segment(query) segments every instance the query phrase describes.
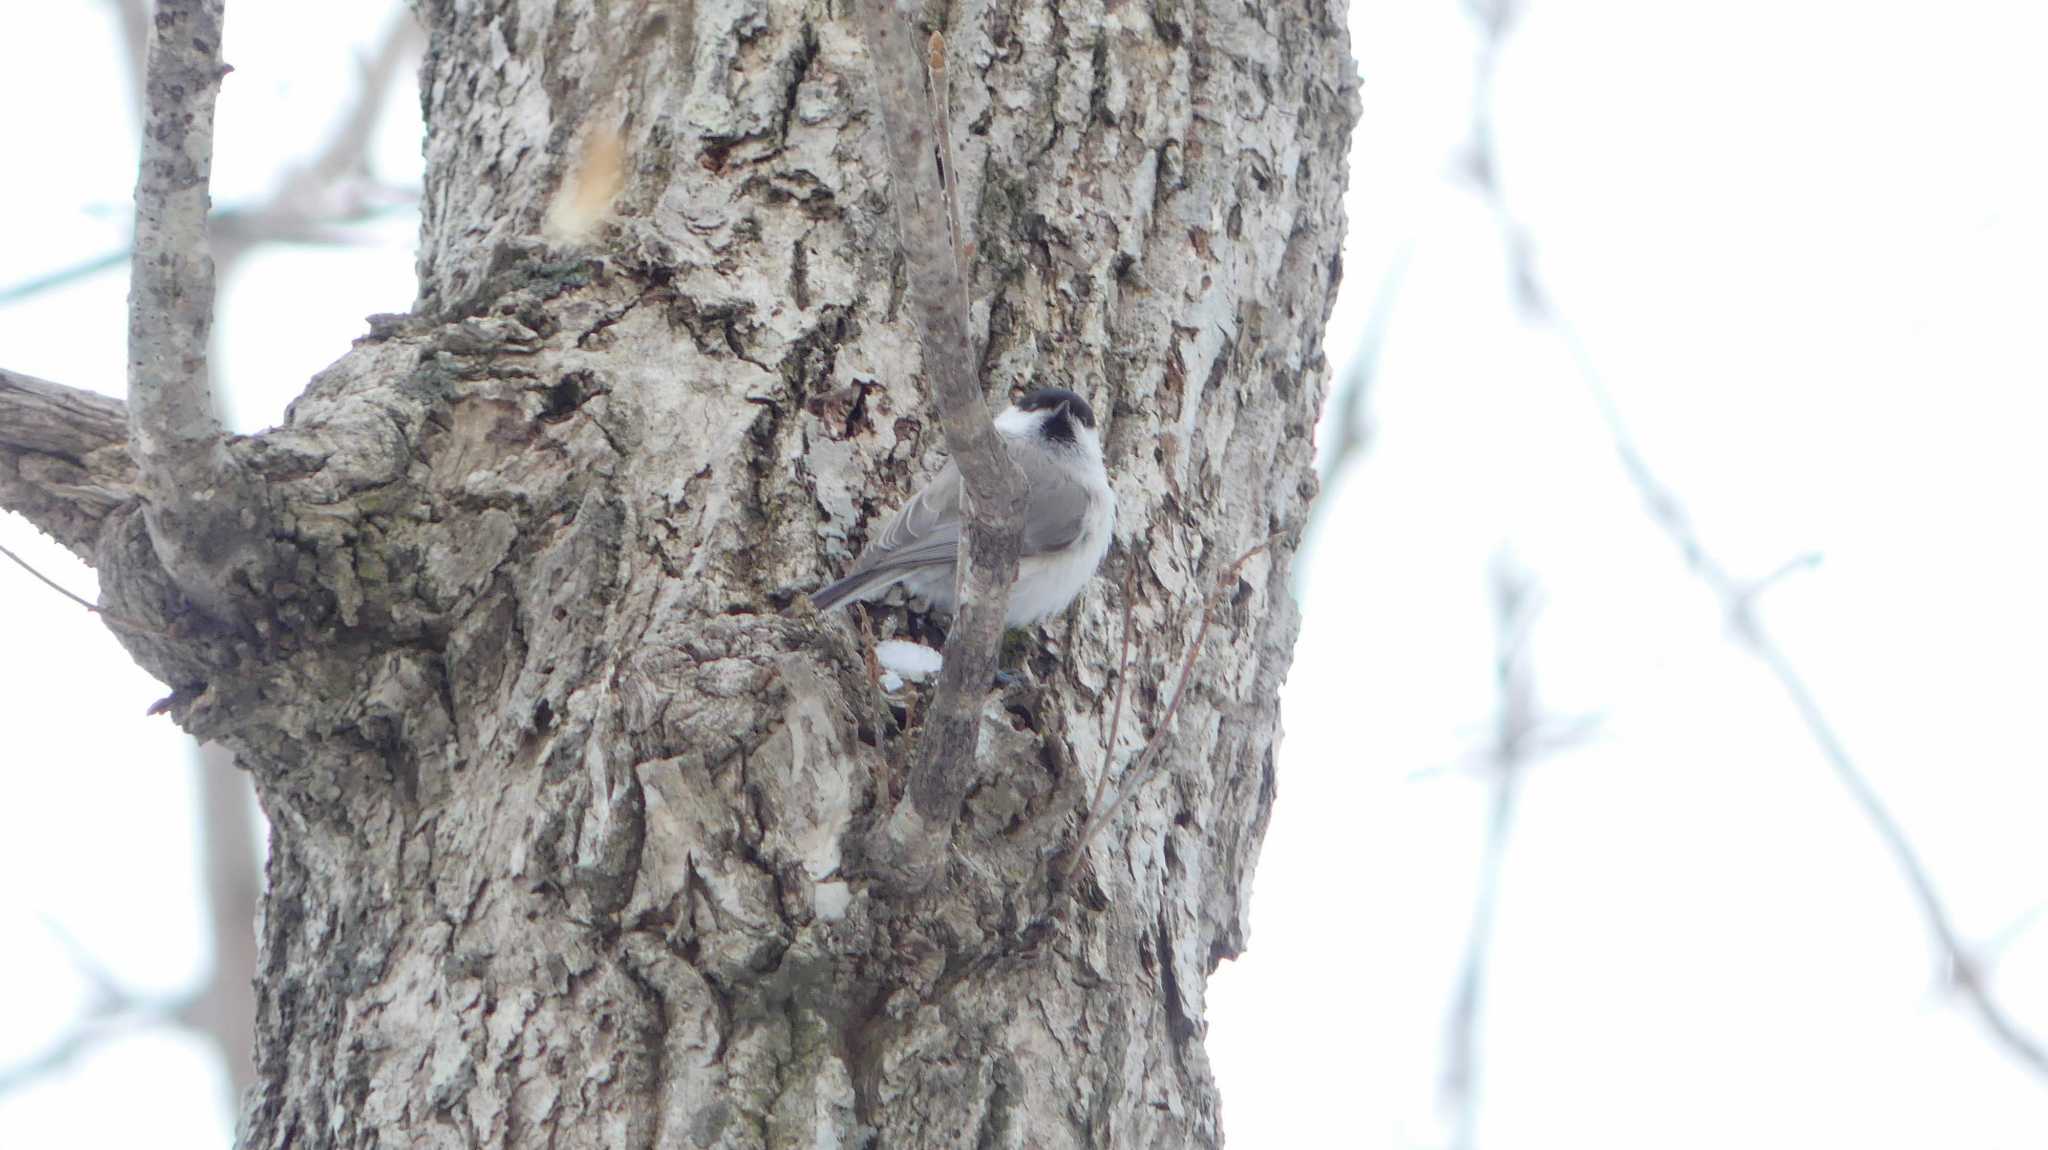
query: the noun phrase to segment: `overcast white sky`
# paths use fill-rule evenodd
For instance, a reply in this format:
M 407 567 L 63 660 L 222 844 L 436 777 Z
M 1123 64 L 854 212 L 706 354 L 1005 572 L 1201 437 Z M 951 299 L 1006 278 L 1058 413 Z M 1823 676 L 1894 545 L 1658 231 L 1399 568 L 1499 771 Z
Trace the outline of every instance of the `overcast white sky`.
M 1257 877 L 1251 951 L 1212 980 L 1210 1045 L 1234 1147 L 1441 1147 L 1451 1131 L 1436 1103 L 1444 1016 L 1467 928 L 1489 793 L 1467 765 L 1493 713 L 1488 565 L 1506 551 L 1540 583 L 1546 605 L 1532 636 L 1542 700 L 1559 714 L 1599 716 L 1598 737 L 1528 774 L 1499 910 L 1484 1016 L 1482 1147 L 2039 1147 L 2048 1136 L 2048 1092 L 1943 995 L 1927 934 L 1899 874 L 1761 668 L 1729 642 L 1714 603 L 1640 509 L 1567 349 L 1514 311 L 1494 219 L 1457 178 L 1477 42 L 1458 0 L 1388 0 L 1353 12 L 1366 115 L 1354 148 L 1347 282 L 1327 345 L 1344 362 L 1390 261 L 1412 252 L 1369 405 L 1373 450 L 1333 488 L 1302 586 L 1306 620 L 1288 693 L 1279 800 Z M 2040 503 L 2048 484 L 2048 132 L 2047 8 L 2031 1 L 1925 4 L 1532 0 L 1501 61 L 1496 111 L 1505 185 L 1555 290 L 1649 457 L 1735 572 L 1759 576 L 1808 551 L 1824 562 L 1770 591 L 1764 611 L 1921 850 L 1965 937 L 1999 939 L 1998 996 L 2038 1036 L 2048 1036 L 2048 924 L 2023 929 L 2048 898 L 2047 560 Z M 175 994 L 206 969 L 192 852 L 192 783 L 180 735 L 140 712 L 161 693 L 86 615 L 7 567 L 0 576 L 0 699 L 11 769 L 0 824 L 0 1069 L 37 1052 L 85 1002 L 86 986 L 40 921 L 52 916 L 137 993 Z M 0 287 L 124 243 L 135 138 L 107 5 L 54 0 L 13 18 L 0 59 L 0 151 L 19 166 L 0 186 Z M 222 298 L 223 375 L 239 428 L 260 428 L 378 312 L 411 301 L 411 222 L 398 219 L 346 252 L 276 249 L 247 261 Z M 288 158 L 310 154 L 354 82 L 350 53 L 378 35 L 382 4 L 319 6 L 231 2 L 215 189 L 224 206 L 260 197 Z M 0 1098 L 0 1146 L 220 1146 L 232 1127 L 203 1047 L 169 1032 L 146 1031 L 105 1044 L 70 1073 Z M 0 308 L 0 364 L 82 386 L 121 390 L 124 271 Z M 0 540 L 88 595 L 92 575 L 13 517 L 0 517 Z M 377 161 L 391 179 L 418 172 L 417 103 L 395 99 Z

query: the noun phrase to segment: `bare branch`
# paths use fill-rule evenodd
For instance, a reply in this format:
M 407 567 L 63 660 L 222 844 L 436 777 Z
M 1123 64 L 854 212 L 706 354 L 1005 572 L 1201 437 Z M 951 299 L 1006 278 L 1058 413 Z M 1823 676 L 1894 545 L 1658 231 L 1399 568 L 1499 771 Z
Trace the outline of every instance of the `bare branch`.
M 206 237 L 214 106 L 224 68 L 220 53 L 223 0 L 162 0 L 155 12 L 146 73 L 146 110 L 136 198 L 135 244 L 129 300 L 129 435 L 148 500 L 145 512 L 153 545 L 171 578 L 190 599 L 216 618 L 233 619 L 236 582 L 255 583 L 268 562 L 259 533 L 250 529 L 265 499 L 260 485 L 231 461 L 214 411 L 206 364 L 214 295 L 214 272 Z
M 1854 758 L 1799 670 L 1754 610 L 1753 589 L 1736 580 L 1707 548 L 1676 499 L 1649 470 L 1600 377 L 1593 370 L 1574 332 L 1561 320 L 1553 320 L 1578 355 L 1588 385 L 1595 394 L 1624 467 L 1643 498 L 1651 516 L 1680 549 L 1692 569 L 1719 597 L 1737 641 L 1758 658 L 1776 679 L 1836 776 L 1893 856 L 1914 895 L 1943 960 L 1951 987 L 1961 994 L 1999 1043 L 2038 1073 L 2048 1076 L 2048 1049 L 2021 1029 L 1993 998 L 1976 954 L 1959 934 L 1917 848 Z
M 1541 758 L 1580 742 L 1591 732 L 1591 720 L 1546 717 L 1538 701 L 1528 635 L 1541 608 L 1531 578 L 1503 556 L 1493 566 L 1496 707 L 1493 735 L 1483 758 L 1493 794 L 1466 949 L 1446 1022 L 1446 1047 L 1440 1079 L 1441 1103 L 1453 1118 L 1452 1147 L 1467 1150 L 1475 1144 L 1481 1085 L 1481 1025 L 1484 985 L 1508 847 L 1526 770 Z
M 8 559 L 46 586 L 74 602 L 89 612 L 98 613 L 99 609 L 94 604 L 66 588 L 38 569 L 11 549 L 0 545 L 0 555 Z
M 1949 986 L 1962 995 L 1998 1044 L 2037 1073 L 2048 1076 L 2048 1049 L 2018 1026 L 1992 996 L 1978 956 L 1957 931 L 1916 847 L 1859 766 L 1799 671 L 1754 610 L 1758 593 L 1789 572 L 1810 567 L 1811 556 L 1796 559 L 1762 581 L 1742 582 L 1709 550 L 1672 492 L 1659 481 L 1646 462 L 1575 327 L 1568 320 L 1541 276 L 1530 235 L 1511 212 L 1498 178 L 1490 109 L 1494 65 L 1518 11 L 1513 0 L 1495 0 L 1475 7 L 1483 38 L 1474 107 L 1472 172 L 1475 184 L 1492 208 L 1501 228 L 1517 299 L 1525 314 L 1555 331 L 1566 344 L 1598 406 L 1619 459 L 1653 519 L 1680 550 L 1690 568 L 1717 596 L 1738 642 L 1759 659 L 1778 682 L 1840 782 L 1892 854 L 1914 896 L 1943 961 Z
M 268 200 L 255 207 L 215 212 L 212 221 L 216 261 L 221 275 L 251 249 L 270 243 L 335 244 L 348 242 L 348 233 L 340 225 L 363 221 L 416 200 L 417 189 L 395 189 L 375 182 L 370 169 L 369 152 L 375 129 L 388 102 L 399 66 L 423 47 L 424 31 L 408 5 L 399 5 L 375 48 L 358 62 L 360 77 L 355 100 L 316 156 L 289 171 Z
M 408 5 L 398 5 L 373 52 L 358 60 L 360 76 L 356 100 L 318 155 L 310 163 L 291 172 L 271 205 L 271 211 L 294 211 L 310 217 L 331 217 L 348 214 L 325 208 L 322 203 L 341 184 L 367 176 L 369 150 L 400 64 L 424 47 L 424 31 Z
M 122 248 L 69 266 L 0 288 L 0 306 L 7 305 L 124 265 L 132 260 L 132 248 Z
M 81 606 L 88 612 L 98 615 L 110 625 L 122 630 L 163 639 L 176 638 L 170 634 L 114 612 L 107 611 L 61 585 L 9 548 L 0 545 L 0 555 L 11 561 L 46 586 Z
M 266 244 L 339 245 L 353 242 L 347 225 L 364 222 L 416 202 L 417 189 L 381 184 L 371 176 L 368 151 L 400 66 L 423 46 L 424 32 L 408 7 L 400 5 L 374 50 L 358 61 L 361 78 L 356 98 L 318 154 L 302 165 L 293 166 L 268 198 L 257 204 L 215 209 L 208 218 L 217 278 L 225 278 L 234 263 L 249 252 Z M 124 248 L 0 288 L 0 305 L 9 304 L 132 262 L 133 248 Z M 132 45 L 134 86 L 140 91 L 145 41 L 151 21 L 146 0 L 108 0 L 119 14 L 125 44 Z
M 921 79 L 925 71 L 908 22 L 892 0 L 860 0 L 856 3 L 877 91 L 877 105 L 890 153 L 889 191 L 908 274 L 908 295 L 921 346 L 923 366 L 937 401 L 948 450 L 963 479 L 966 519 L 956 579 L 957 610 L 944 651 L 944 662 L 906 790 L 909 812 L 899 805 L 897 818 L 912 815 L 922 827 L 950 830 L 973 776 L 984 696 L 995 671 L 1011 584 L 1015 580 L 1025 491 L 1023 477 L 997 436 L 978 375 L 970 333 L 966 284 Z M 890 835 L 900 845 L 907 841 L 899 826 Z
M 927 46 L 927 62 L 929 69 L 928 112 L 936 137 L 937 154 L 945 191 L 947 220 L 958 263 L 964 277 L 972 257 L 972 247 L 964 233 L 964 222 L 960 212 L 956 164 L 957 160 L 950 133 L 949 85 L 944 38 L 936 31 L 931 34 Z
M 130 1032 L 174 1022 L 185 999 L 141 999 L 129 992 L 56 920 L 45 918 L 44 927 L 67 952 L 79 974 L 91 985 L 92 1003 L 51 1044 L 29 1059 L 0 1069 L 0 1096 L 63 1070 L 101 1044 Z
M 136 492 L 136 469 L 127 449 L 127 411 L 120 400 L 0 369 L 0 508 L 15 511 L 90 563 L 100 525 L 109 512 Z

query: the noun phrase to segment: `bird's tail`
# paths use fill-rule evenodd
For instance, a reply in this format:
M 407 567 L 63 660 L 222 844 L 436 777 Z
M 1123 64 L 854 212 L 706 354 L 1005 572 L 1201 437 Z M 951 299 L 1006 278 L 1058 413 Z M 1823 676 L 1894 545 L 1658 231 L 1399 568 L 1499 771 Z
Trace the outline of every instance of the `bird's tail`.
M 900 573 L 870 570 L 863 572 L 856 572 L 823 587 L 811 594 L 810 601 L 818 611 L 826 611 L 850 601 L 863 600 L 873 597 L 901 579 Z

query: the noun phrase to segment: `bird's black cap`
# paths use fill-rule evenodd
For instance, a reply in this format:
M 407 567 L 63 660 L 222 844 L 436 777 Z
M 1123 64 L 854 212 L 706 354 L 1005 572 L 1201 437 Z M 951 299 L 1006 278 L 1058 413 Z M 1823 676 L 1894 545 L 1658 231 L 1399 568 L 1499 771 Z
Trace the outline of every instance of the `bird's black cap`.
M 1025 411 L 1040 411 L 1051 410 L 1065 404 L 1071 414 L 1092 431 L 1096 425 L 1092 408 L 1087 401 L 1073 391 L 1060 388 L 1043 388 L 1030 392 L 1016 401 L 1016 406 Z

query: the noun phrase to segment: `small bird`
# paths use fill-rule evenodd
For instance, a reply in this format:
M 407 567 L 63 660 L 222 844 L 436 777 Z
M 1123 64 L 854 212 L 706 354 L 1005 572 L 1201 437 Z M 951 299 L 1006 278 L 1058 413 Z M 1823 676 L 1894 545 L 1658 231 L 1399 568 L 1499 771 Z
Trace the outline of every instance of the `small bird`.
M 1107 553 L 1115 519 L 1115 497 L 1108 480 L 1092 407 L 1073 391 L 1046 387 L 1023 396 L 994 420 L 994 426 L 1026 480 L 1028 493 L 1020 544 L 1020 560 L 1004 623 L 1009 628 L 1030 626 L 1064 609 L 1092 577 Z M 845 577 L 814 592 L 810 600 L 820 610 L 877 597 L 898 583 L 946 613 L 954 609 L 955 570 L 962 527 L 962 478 L 951 461 L 887 523 Z

